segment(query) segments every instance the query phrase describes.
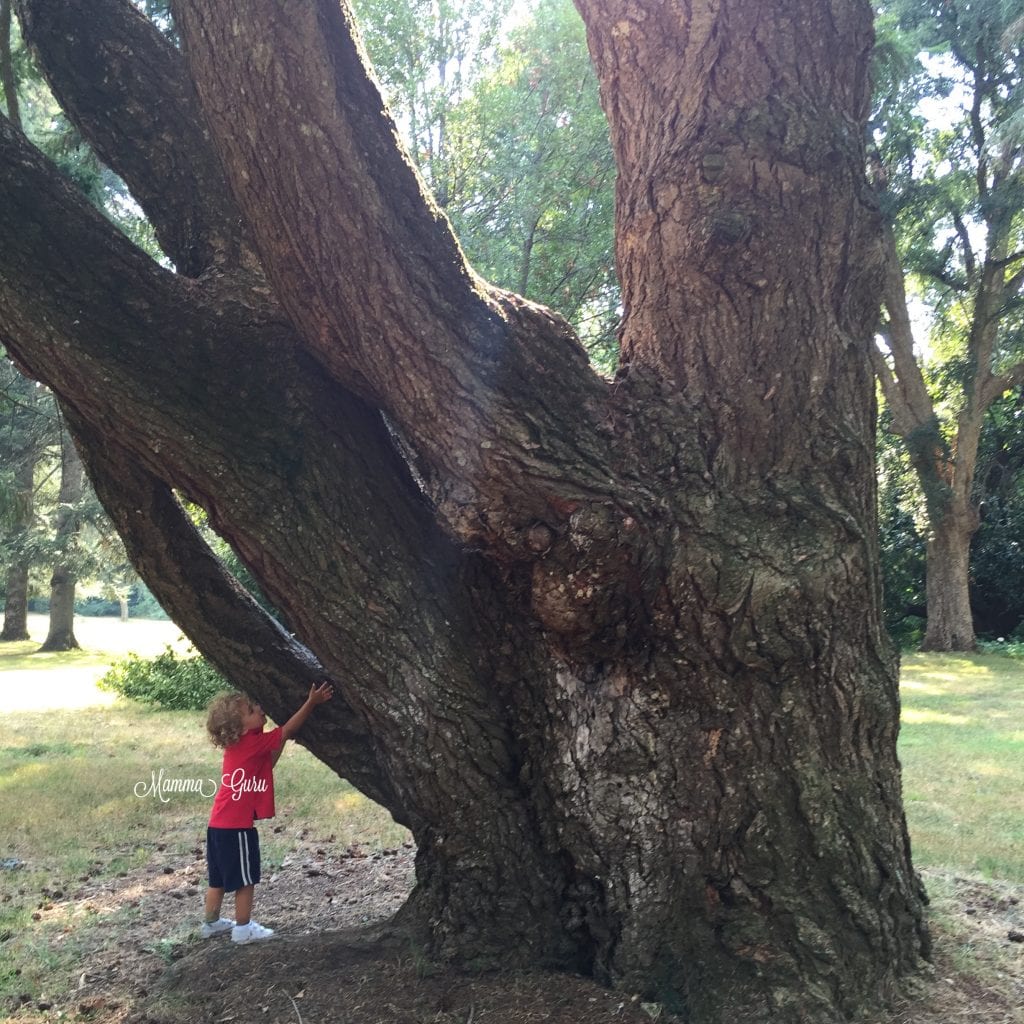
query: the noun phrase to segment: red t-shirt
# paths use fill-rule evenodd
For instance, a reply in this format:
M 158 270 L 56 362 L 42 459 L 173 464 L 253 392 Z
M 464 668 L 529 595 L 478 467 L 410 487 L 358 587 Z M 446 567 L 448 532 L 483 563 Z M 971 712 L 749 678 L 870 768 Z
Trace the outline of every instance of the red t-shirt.
M 255 728 L 242 735 L 238 742 L 224 749 L 221 784 L 215 796 L 209 823 L 213 828 L 251 828 L 255 819 L 266 819 L 275 815 L 273 779 L 273 755 L 284 743 L 281 726 L 267 732 Z

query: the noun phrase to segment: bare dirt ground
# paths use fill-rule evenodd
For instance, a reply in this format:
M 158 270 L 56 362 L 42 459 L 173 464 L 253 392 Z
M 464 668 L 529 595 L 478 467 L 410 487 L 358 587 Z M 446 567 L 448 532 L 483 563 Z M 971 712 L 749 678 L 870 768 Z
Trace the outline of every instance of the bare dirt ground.
M 233 946 L 227 935 L 201 941 L 197 935 L 205 882 L 201 848 L 184 857 L 163 855 L 135 873 L 101 881 L 85 878 L 42 892 L 38 914 L 69 918 L 66 941 L 75 941 L 73 923 L 79 916 L 92 918 L 79 963 L 64 992 L 45 1003 L 0 1008 L 18 1023 L 61 1020 L 107 1024 L 224 1024 L 257 1021 L 269 1024 L 640 1024 L 673 1020 L 661 1007 L 606 990 L 584 979 L 540 972 L 460 972 L 435 966 L 381 927 L 406 896 L 412 880 L 412 850 L 407 847 L 370 854 L 309 835 L 274 873 L 266 873 L 257 894 L 257 918 L 277 931 L 274 941 L 245 947 Z M 1024 887 L 943 876 L 933 878 L 946 893 L 934 921 L 936 960 L 888 1012 L 865 1019 L 872 1024 L 1024 1024 Z

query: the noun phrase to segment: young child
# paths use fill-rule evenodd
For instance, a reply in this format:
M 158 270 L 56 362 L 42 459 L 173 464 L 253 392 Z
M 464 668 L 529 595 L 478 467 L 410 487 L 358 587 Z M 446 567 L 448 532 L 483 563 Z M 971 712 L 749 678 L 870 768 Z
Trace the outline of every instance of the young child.
M 204 939 L 231 929 L 233 942 L 243 944 L 272 938 L 273 931 L 250 919 L 255 886 L 260 880 L 259 840 L 253 820 L 274 817 L 273 769 L 282 752 L 284 742 L 296 734 L 316 706 L 329 700 L 334 693 L 329 682 L 311 686 L 309 696 L 300 709 L 283 725 L 264 733 L 266 717 L 262 709 L 240 693 L 226 693 L 215 698 L 208 709 L 207 730 L 214 744 L 224 749 L 221 784 L 214 798 L 206 844 L 209 884 L 205 902 L 205 922 L 199 932 Z M 224 892 L 234 892 L 235 921 L 219 917 Z

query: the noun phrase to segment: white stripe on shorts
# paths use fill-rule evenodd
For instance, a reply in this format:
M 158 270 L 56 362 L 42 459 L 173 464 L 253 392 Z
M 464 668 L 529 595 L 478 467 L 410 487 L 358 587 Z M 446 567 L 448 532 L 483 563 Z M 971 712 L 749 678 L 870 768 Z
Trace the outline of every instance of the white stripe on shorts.
M 246 833 L 241 831 L 238 833 L 240 852 L 240 862 L 243 886 L 247 886 L 253 884 L 251 880 L 251 871 L 249 863 L 249 854 Z

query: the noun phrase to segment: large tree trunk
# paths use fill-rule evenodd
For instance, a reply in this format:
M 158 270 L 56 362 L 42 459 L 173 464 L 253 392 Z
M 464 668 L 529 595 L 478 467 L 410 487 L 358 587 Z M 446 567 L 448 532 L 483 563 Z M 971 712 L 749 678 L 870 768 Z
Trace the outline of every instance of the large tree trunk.
M 55 652 L 77 649 L 79 644 L 74 634 L 74 611 L 77 577 L 69 550 L 79 529 L 77 512 L 74 506 L 80 501 L 84 492 L 84 469 L 73 440 L 66 433 L 62 439 L 61 480 L 58 499 L 60 507 L 56 519 L 56 543 L 63 551 L 62 557 L 53 570 L 50 585 L 49 631 L 39 652 Z
M 30 640 L 27 624 L 29 581 L 29 562 L 24 557 L 15 564 L 9 567 L 6 579 L 3 629 L 0 633 L 0 643 Z M 18 525 L 16 529 L 23 537 L 31 526 L 34 510 L 34 494 L 35 452 L 26 452 L 18 466 L 15 476 L 15 484 Z
M 976 646 L 969 592 L 969 561 L 971 540 L 978 527 L 978 515 L 971 509 L 950 508 L 943 517 L 933 517 L 927 545 L 926 581 L 927 591 L 927 627 L 921 650 L 927 651 L 972 651 Z
M 705 1022 L 834 1020 L 873 1002 L 928 952 L 922 889 L 913 871 L 899 790 L 897 663 L 881 629 L 874 495 L 874 393 L 868 359 L 881 273 L 861 151 L 871 19 L 867 6 L 777 2 L 699 6 L 581 2 L 619 160 L 618 255 L 624 288 L 623 367 L 613 386 L 598 378 L 561 320 L 476 278 L 400 152 L 336 1 L 180 3 L 174 9 L 193 77 L 127 4 L 19 2 L 25 27 L 67 109 L 146 205 L 178 275 L 153 267 L 69 192 L 15 134 L 0 126 L 0 181 L 12 201 L 0 207 L 0 302 L 18 358 L 58 391 L 96 486 L 144 580 L 201 650 L 280 719 L 324 669 L 337 680 L 338 699 L 307 724 L 303 742 L 411 828 L 418 844 L 416 889 L 398 919 L 439 956 L 548 964 L 588 972 Z M 286 634 L 225 573 L 190 526 L 170 487 L 201 503 L 289 624 Z M 73 289 L 50 257 L 60 247 L 75 255 Z

